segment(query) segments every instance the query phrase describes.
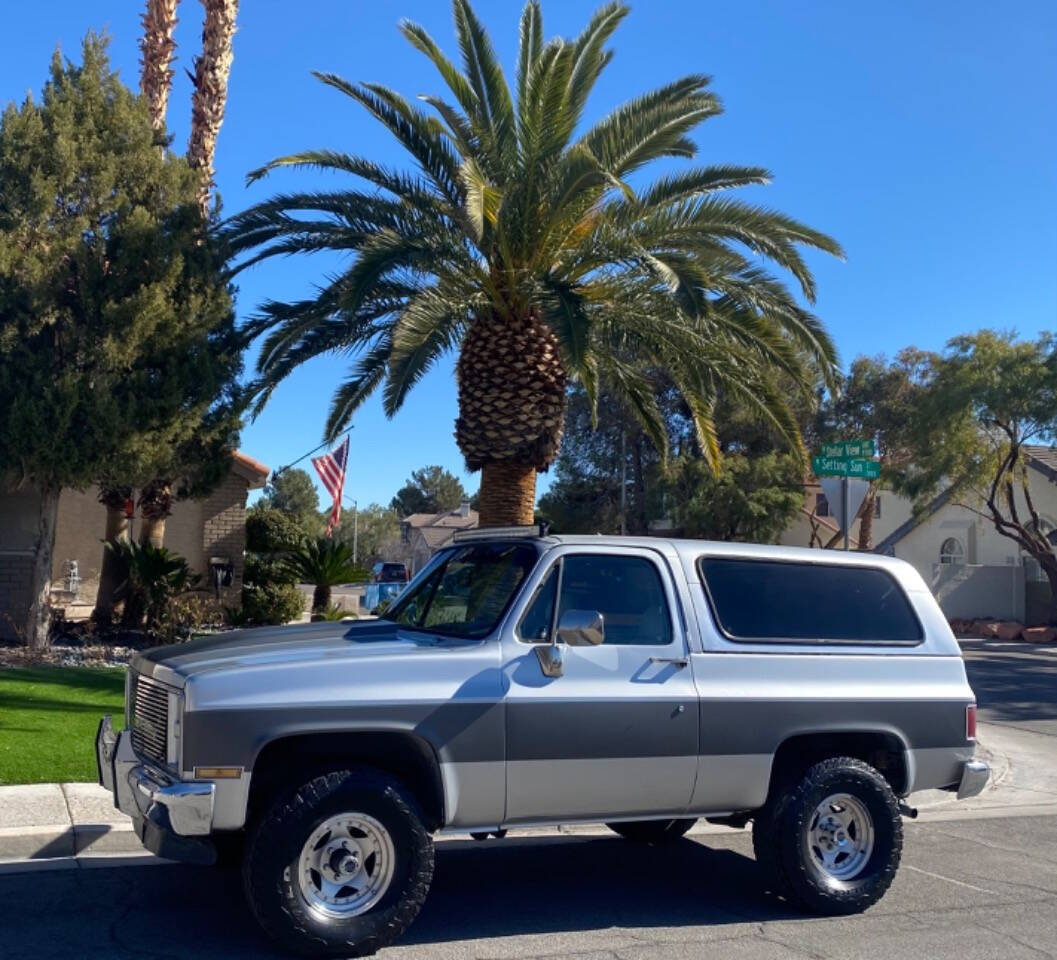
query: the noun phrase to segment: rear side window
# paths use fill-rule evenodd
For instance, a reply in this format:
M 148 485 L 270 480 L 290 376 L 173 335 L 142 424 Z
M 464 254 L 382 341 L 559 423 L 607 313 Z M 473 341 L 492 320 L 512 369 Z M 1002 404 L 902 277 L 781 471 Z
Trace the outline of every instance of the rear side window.
M 749 642 L 808 642 L 918 643 L 922 638 L 921 627 L 901 587 L 887 571 L 863 567 L 730 558 L 709 557 L 698 560 L 699 570 L 720 629 L 731 639 Z

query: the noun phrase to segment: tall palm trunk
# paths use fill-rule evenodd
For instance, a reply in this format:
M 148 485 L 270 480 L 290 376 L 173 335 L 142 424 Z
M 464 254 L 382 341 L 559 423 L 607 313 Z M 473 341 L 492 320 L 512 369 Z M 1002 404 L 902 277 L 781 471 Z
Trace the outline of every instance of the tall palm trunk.
M 533 311 L 510 319 L 492 313 L 477 317 L 465 334 L 457 367 L 459 414 L 454 435 L 470 470 L 481 469 L 480 526 L 525 525 L 533 522 L 535 498 L 536 472 L 548 468 L 557 455 L 562 436 L 567 378 L 558 340 L 552 330 Z
M 91 619 L 100 624 L 111 624 L 115 614 L 115 593 L 124 580 L 125 572 L 119 556 L 111 548 L 119 543 L 127 543 L 129 539 L 129 524 L 125 509 L 126 503 L 132 495 L 131 487 L 115 486 L 102 486 L 98 500 L 106 507 L 106 523 L 104 547 L 95 607 Z
M 176 14 L 178 0 L 147 0 L 146 10 L 142 18 L 143 34 L 140 42 L 141 56 L 141 92 L 148 101 L 152 125 L 156 132 L 164 130 L 168 98 L 171 90 L 173 71 L 170 66 L 176 46 L 173 35 L 177 21 Z
M 213 165 L 219 131 L 223 121 L 226 105 L 228 81 L 233 58 L 232 40 L 236 27 L 238 0 L 202 0 L 205 10 L 202 39 L 202 52 L 195 62 L 194 86 L 190 140 L 188 150 L 188 161 L 201 174 L 200 201 L 203 218 L 208 216 L 211 190 L 214 174 Z
M 171 515 L 172 505 L 174 500 L 171 483 L 166 480 L 155 480 L 141 491 L 139 502 L 142 519 L 140 538 L 140 544 L 161 548 L 164 544 L 166 520 Z

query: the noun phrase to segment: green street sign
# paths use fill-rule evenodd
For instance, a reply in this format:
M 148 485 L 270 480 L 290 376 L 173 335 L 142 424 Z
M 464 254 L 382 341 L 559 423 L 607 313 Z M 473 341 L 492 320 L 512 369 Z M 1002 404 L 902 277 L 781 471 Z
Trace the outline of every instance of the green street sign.
M 848 460 L 849 468 L 848 476 L 867 479 L 875 479 L 880 477 L 880 464 L 877 460 L 858 458 L 853 458 Z
M 812 470 L 816 477 L 829 476 L 848 476 L 848 461 L 841 457 L 816 456 L 812 458 Z
M 879 461 L 862 458 L 823 456 L 814 456 L 812 460 L 812 470 L 816 477 L 830 476 L 843 477 L 853 477 L 867 479 L 875 479 L 880 477 L 880 465 Z
M 857 440 L 822 444 L 821 455 L 827 458 L 854 458 L 863 457 L 867 458 L 876 456 L 876 446 L 873 440 Z

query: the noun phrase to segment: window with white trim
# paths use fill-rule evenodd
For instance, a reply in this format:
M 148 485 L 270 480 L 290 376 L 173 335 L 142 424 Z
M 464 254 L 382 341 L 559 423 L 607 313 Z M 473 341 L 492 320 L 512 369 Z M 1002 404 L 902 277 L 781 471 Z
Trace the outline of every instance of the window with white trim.
M 940 550 L 940 563 L 946 565 L 961 565 L 965 563 L 965 552 L 962 543 L 956 538 L 951 537 L 943 541 Z

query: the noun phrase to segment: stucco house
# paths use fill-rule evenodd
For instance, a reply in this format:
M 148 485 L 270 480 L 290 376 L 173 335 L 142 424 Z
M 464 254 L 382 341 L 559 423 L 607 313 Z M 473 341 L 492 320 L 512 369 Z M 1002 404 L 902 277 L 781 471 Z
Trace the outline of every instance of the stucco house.
M 1036 624 L 1045 618 L 1049 599 L 1049 585 L 1037 562 L 1010 539 L 998 533 L 991 521 L 966 507 L 953 502 L 949 491 L 942 492 L 923 510 L 915 514 L 909 501 L 885 489 L 879 493 L 873 521 L 872 551 L 908 560 L 929 584 L 948 618 L 996 618 Z M 1057 545 L 1057 448 L 1041 446 L 1027 446 L 1029 491 L 1045 531 Z M 837 528 L 817 480 L 805 484 L 805 502 L 798 517 L 779 540 L 786 545 L 819 546 L 819 540 L 828 541 Z M 1028 514 L 1022 491 L 1017 493 L 1017 505 L 1022 517 Z M 857 518 L 851 529 L 852 548 L 857 545 L 860 523 Z
M 469 500 L 464 502 L 454 510 L 437 513 L 416 513 L 401 519 L 401 559 L 408 564 L 409 572 L 412 576 L 422 568 L 436 551 L 451 543 L 454 535 L 458 531 L 478 528 L 479 520 L 478 512 L 470 508 Z
M 248 491 L 262 487 L 270 472 L 268 467 L 238 450 L 232 456 L 230 473 L 216 490 L 203 500 L 177 501 L 166 524 L 164 546 L 186 557 L 192 569 L 207 578 L 212 557 L 232 563 L 233 575 L 227 595 L 236 597 L 241 589 L 245 543 L 245 507 Z M 98 488 L 91 487 L 83 491 L 65 490 L 60 497 L 52 573 L 52 596 L 55 606 L 64 606 L 69 613 L 87 615 L 94 604 L 101 565 L 106 512 L 98 500 Z M 37 507 L 33 492 L 25 490 L 0 490 L 0 638 L 12 637 L 11 619 L 19 623 L 29 603 L 29 574 L 33 553 Z M 139 518 L 134 515 L 131 521 L 133 538 L 138 534 Z

